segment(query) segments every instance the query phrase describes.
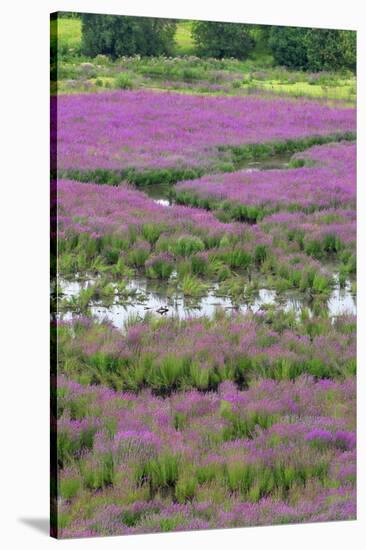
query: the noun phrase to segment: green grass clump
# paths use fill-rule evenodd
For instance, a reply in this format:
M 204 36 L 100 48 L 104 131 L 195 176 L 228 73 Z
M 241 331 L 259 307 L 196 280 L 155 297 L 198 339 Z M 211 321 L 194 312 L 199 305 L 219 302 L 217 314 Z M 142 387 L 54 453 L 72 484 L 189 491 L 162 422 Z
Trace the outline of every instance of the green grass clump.
M 196 297 L 202 296 L 207 290 L 207 284 L 200 281 L 195 277 L 188 274 L 183 277 L 183 278 L 180 284 L 180 288 L 182 292 L 185 296 Z
M 156 361 L 152 364 L 150 369 L 146 371 L 145 377 L 148 384 L 156 391 L 166 393 L 171 393 L 179 388 L 187 368 L 187 363 L 185 359 L 176 355 L 168 354 Z
M 266 497 L 276 491 L 282 498 L 286 498 L 290 490 L 294 487 L 304 487 L 309 479 L 315 478 L 321 483 L 325 484 L 327 480 L 327 476 L 329 467 L 327 461 L 319 461 L 318 463 L 307 465 L 289 465 L 280 463 L 271 467 L 259 464 L 233 462 L 226 465 L 225 477 L 228 487 L 231 492 L 239 492 L 252 502 L 257 502 L 261 499 Z
M 202 255 L 198 254 L 195 254 L 191 256 L 190 263 L 190 268 L 193 275 L 199 276 L 203 276 L 207 275 L 209 268 L 209 263 L 207 258 Z
M 134 87 L 134 83 L 130 75 L 125 73 L 120 73 L 116 78 L 114 82 L 115 88 L 125 90 L 133 89 Z
M 267 429 L 275 422 L 277 417 L 264 411 L 261 412 L 257 411 L 247 412 L 244 416 L 233 411 L 230 403 L 226 401 L 222 401 L 221 406 L 221 416 L 229 423 L 224 427 L 222 435 L 224 441 L 244 438 L 248 438 L 250 439 L 254 437 L 258 428 Z
M 89 307 L 96 302 L 102 302 L 104 306 L 110 306 L 113 304 L 115 297 L 115 290 L 112 284 L 103 280 L 100 280 L 85 288 L 80 289 L 79 293 L 68 298 L 63 299 L 60 304 L 60 309 L 69 309 L 81 313 L 86 313 Z
M 96 428 L 93 425 L 82 430 L 80 434 L 76 435 L 67 430 L 58 430 L 57 447 L 57 457 L 59 466 L 62 468 L 67 464 L 71 463 L 74 458 L 79 455 L 84 450 L 89 450 L 93 447 L 94 436 L 96 432 Z
M 253 259 L 252 255 L 243 248 L 238 246 L 226 252 L 219 253 L 217 257 L 221 258 L 228 267 L 232 269 L 246 269 L 250 267 L 252 263 Z
M 113 458 L 110 452 L 99 458 L 98 462 L 89 463 L 85 462 L 80 465 L 81 473 L 85 487 L 90 490 L 99 490 L 113 485 L 115 480 L 115 470 Z
M 83 182 L 90 182 L 115 186 L 119 185 L 124 181 L 142 187 L 150 185 L 163 184 L 174 184 L 179 181 L 198 178 L 204 174 L 205 170 L 202 168 L 178 168 L 148 169 L 138 170 L 132 167 L 120 170 L 98 169 L 93 170 L 71 169 L 65 169 L 59 170 L 58 174 L 60 178 L 72 179 Z
M 196 253 L 204 250 L 205 246 L 203 242 L 199 237 L 187 235 L 184 235 L 180 237 L 170 245 L 170 251 L 174 254 L 178 256 L 182 256 L 186 257 Z
M 70 500 L 74 498 L 79 493 L 81 486 L 81 479 L 74 477 L 64 478 L 60 480 L 59 493 L 62 498 L 66 500 Z
M 175 496 L 177 501 L 182 504 L 193 500 L 195 496 L 197 487 L 197 480 L 192 474 L 188 473 L 184 476 L 179 478 L 175 488 Z
M 136 469 L 135 474 L 136 481 L 139 485 L 147 483 L 149 485 L 150 497 L 152 498 L 159 492 L 164 496 L 170 494 L 174 494 L 179 476 L 180 459 L 178 455 L 162 454 L 160 456 L 145 463 L 139 464 Z
M 244 299 L 247 295 L 247 282 L 244 278 L 237 276 L 233 276 L 235 277 L 226 278 L 222 280 L 219 286 L 219 290 L 217 294 L 221 296 L 230 296 L 233 300 Z
M 142 234 L 144 238 L 145 239 L 151 244 L 149 245 L 154 245 L 159 238 L 160 234 L 164 231 L 164 227 L 159 224 L 144 224 L 142 227 Z
M 127 259 L 129 264 L 137 268 L 143 267 L 150 254 L 150 249 L 144 245 L 143 241 L 140 245 L 136 243 L 131 251 L 127 255 Z
M 146 275 L 151 278 L 156 279 L 169 279 L 174 269 L 174 264 L 173 259 L 169 259 L 168 257 L 155 256 L 150 258 L 146 265 Z

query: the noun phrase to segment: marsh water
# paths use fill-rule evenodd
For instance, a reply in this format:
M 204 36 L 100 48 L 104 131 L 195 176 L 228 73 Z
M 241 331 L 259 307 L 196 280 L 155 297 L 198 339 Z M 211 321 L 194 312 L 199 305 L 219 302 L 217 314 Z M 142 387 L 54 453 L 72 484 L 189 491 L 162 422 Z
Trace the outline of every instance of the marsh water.
M 157 283 L 144 278 L 133 278 L 128 284 L 126 288 L 130 296 L 121 301 L 117 295 L 108 304 L 98 301 L 90 302 L 89 312 L 99 320 L 108 319 L 116 328 L 122 328 L 130 317 L 143 319 L 147 313 L 170 317 L 178 317 L 182 319 L 200 316 L 212 317 L 218 308 L 228 311 L 246 312 L 251 311 L 255 313 L 272 306 L 285 311 L 292 311 L 298 316 L 304 307 L 312 315 L 312 307 L 308 300 L 300 292 L 290 291 L 277 294 L 275 290 L 261 287 L 246 300 L 232 300 L 229 296 L 218 296 L 218 285 L 212 285 L 205 295 L 198 298 L 191 298 L 176 290 L 172 291 L 168 284 L 161 282 Z M 330 317 L 346 314 L 356 314 L 356 298 L 352 292 L 350 282 L 343 288 L 335 287 L 324 305 Z M 79 295 L 81 290 L 95 284 L 96 279 L 88 279 L 83 281 L 58 279 L 59 299 L 68 300 Z M 81 313 L 71 307 L 64 306 L 60 309 L 59 317 L 68 320 Z
M 287 291 L 279 293 L 270 288 L 260 287 L 247 298 L 235 299 L 221 295 L 218 284 L 212 284 L 203 295 L 198 298 L 188 297 L 168 283 L 161 281 L 153 281 L 145 277 L 136 276 L 130 279 L 126 287 L 125 297 L 121 300 L 115 287 L 115 297 L 107 301 L 90 301 L 87 311 L 100 320 L 108 319 L 116 328 L 123 328 L 130 317 L 143 319 L 148 313 L 169 317 L 178 317 L 182 319 L 201 316 L 213 317 L 218 308 L 228 311 L 246 312 L 250 310 L 254 313 L 272 307 L 286 311 L 292 311 L 298 316 L 304 308 L 312 315 L 312 300 L 299 291 Z M 77 279 L 71 280 L 58 278 L 58 302 L 60 306 L 57 317 L 68 320 L 81 313 L 73 304 L 72 297 L 77 298 L 82 291 L 98 282 L 98 278 L 91 277 L 81 280 Z M 335 278 L 334 288 L 326 301 L 322 303 L 330 317 L 348 314 L 356 314 L 356 298 L 349 280 L 342 289 Z M 284 169 L 288 168 L 292 153 L 273 156 L 259 161 L 244 161 L 236 169 L 249 172 L 263 170 Z M 138 186 L 138 189 L 144 192 L 154 201 L 168 208 L 172 203 L 170 193 L 172 186 L 168 183 Z M 55 288 L 51 289 L 51 293 L 56 296 Z

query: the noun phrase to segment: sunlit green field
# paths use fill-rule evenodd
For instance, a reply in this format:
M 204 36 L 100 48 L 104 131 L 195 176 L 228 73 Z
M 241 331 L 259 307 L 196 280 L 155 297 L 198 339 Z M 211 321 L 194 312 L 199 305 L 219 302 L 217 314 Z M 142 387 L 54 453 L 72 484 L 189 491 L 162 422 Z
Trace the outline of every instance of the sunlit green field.
M 108 89 L 125 89 L 148 88 L 194 93 L 205 93 L 217 95 L 243 95 L 260 91 L 277 95 L 341 101 L 353 106 L 356 101 L 356 78 L 349 72 L 336 73 L 326 72 L 313 74 L 300 71 L 292 71 L 272 65 L 272 58 L 268 53 L 257 50 L 246 60 L 225 59 L 221 60 L 196 58 L 194 54 L 194 43 L 191 33 L 192 21 L 181 21 L 177 23 L 175 54 L 176 58 L 142 58 L 134 57 L 113 61 L 103 56 L 92 59 L 81 56 L 81 19 L 59 17 L 58 22 L 58 68 L 57 79 L 52 77 L 52 92 L 56 91 L 56 79 L 59 93 L 99 92 Z M 51 23 L 51 44 L 56 39 L 56 22 Z
M 58 20 L 59 46 L 64 49 L 70 49 L 79 50 L 81 45 L 81 19 L 59 18 Z M 175 40 L 176 40 L 176 55 L 189 55 L 194 53 L 194 43 L 191 34 L 191 28 L 192 24 L 191 21 L 182 21 L 177 24 L 177 28 Z M 55 25 L 52 25 L 51 34 L 55 35 L 56 31 Z
M 62 52 L 63 51 L 72 50 L 76 53 L 80 51 L 81 41 L 81 19 L 58 18 L 57 25 L 58 23 L 58 39 L 59 43 L 58 45 Z M 51 24 L 51 40 L 54 39 L 57 31 L 56 23 L 54 20 Z
M 257 81 L 252 81 L 251 86 L 276 93 L 290 95 L 297 97 L 306 96 L 306 97 L 336 99 L 352 102 L 356 99 L 356 78 L 348 78 L 350 79 L 339 80 L 336 85 L 330 84 L 328 85 L 314 84 L 307 82 L 284 83 L 280 81 L 267 81 L 263 82 Z
M 192 21 L 184 21 L 177 24 L 177 29 L 175 37 L 176 45 L 176 55 L 189 55 L 194 54 L 194 42 L 191 33 Z

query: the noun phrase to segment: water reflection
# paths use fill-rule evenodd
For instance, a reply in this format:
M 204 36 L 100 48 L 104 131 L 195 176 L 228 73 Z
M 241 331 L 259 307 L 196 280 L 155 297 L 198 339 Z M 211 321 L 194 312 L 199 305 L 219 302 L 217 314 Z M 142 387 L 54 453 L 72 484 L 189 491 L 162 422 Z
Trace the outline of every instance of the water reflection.
M 311 316 L 311 309 L 305 299 L 300 293 L 292 292 L 286 292 L 279 295 L 274 290 L 263 288 L 259 289 L 251 298 L 237 302 L 226 296 L 218 296 L 218 285 L 213 285 L 205 296 L 196 299 L 186 297 L 178 291 L 173 291 L 165 284 L 152 282 L 145 278 L 131 280 L 125 288 L 131 295 L 121 303 L 116 294 L 116 299 L 110 304 L 106 305 L 101 302 L 92 302 L 89 309 L 90 313 L 100 320 L 107 318 L 115 327 L 122 328 L 126 320 L 132 316 L 142 318 L 149 312 L 153 314 L 169 317 L 189 318 L 203 316 L 212 317 L 218 308 L 243 312 L 251 311 L 256 312 L 269 306 L 273 306 L 284 311 L 292 311 L 298 316 L 305 307 Z M 335 288 L 324 307 L 327 307 L 329 316 L 333 317 L 344 314 L 356 314 L 356 302 L 349 282 L 344 289 Z M 95 284 L 95 278 L 83 281 L 68 281 L 64 279 L 59 279 L 59 286 L 63 299 L 78 295 L 81 290 Z M 76 313 L 72 309 L 64 308 L 59 313 L 59 317 L 66 320 L 71 319 Z

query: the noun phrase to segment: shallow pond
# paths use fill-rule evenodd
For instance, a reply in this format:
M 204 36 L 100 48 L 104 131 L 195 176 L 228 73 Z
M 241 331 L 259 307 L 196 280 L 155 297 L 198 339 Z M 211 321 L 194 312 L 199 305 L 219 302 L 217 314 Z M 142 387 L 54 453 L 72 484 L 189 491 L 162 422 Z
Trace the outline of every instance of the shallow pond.
M 218 286 L 214 284 L 205 295 L 200 298 L 188 298 L 178 291 L 171 293 L 167 284 L 152 282 L 145 278 L 135 278 L 129 282 L 126 288 L 132 295 L 121 302 L 118 297 L 107 305 L 102 302 L 91 302 L 89 309 L 90 313 L 100 320 L 107 318 L 115 327 L 122 328 L 127 320 L 132 316 L 142 318 L 148 313 L 170 317 L 176 316 L 182 319 L 201 316 L 212 317 L 218 308 L 243 312 L 249 311 L 256 312 L 268 306 L 272 306 L 285 311 L 292 311 L 297 315 L 306 307 L 311 315 L 311 309 L 305 298 L 299 292 L 285 292 L 278 295 L 274 290 L 263 288 L 259 289 L 250 299 L 235 302 L 229 297 L 217 296 Z M 351 287 L 348 283 L 344 289 L 334 288 L 326 304 L 328 314 L 332 317 L 344 314 L 356 314 L 356 300 L 351 291 Z M 68 281 L 64 279 L 59 279 L 59 288 L 62 293 L 62 298 L 68 298 L 78 295 L 82 289 L 87 288 L 95 283 L 95 278 L 83 281 Z M 66 307 L 59 312 L 59 317 L 66 320 L 71 319 L 77 312 Z

